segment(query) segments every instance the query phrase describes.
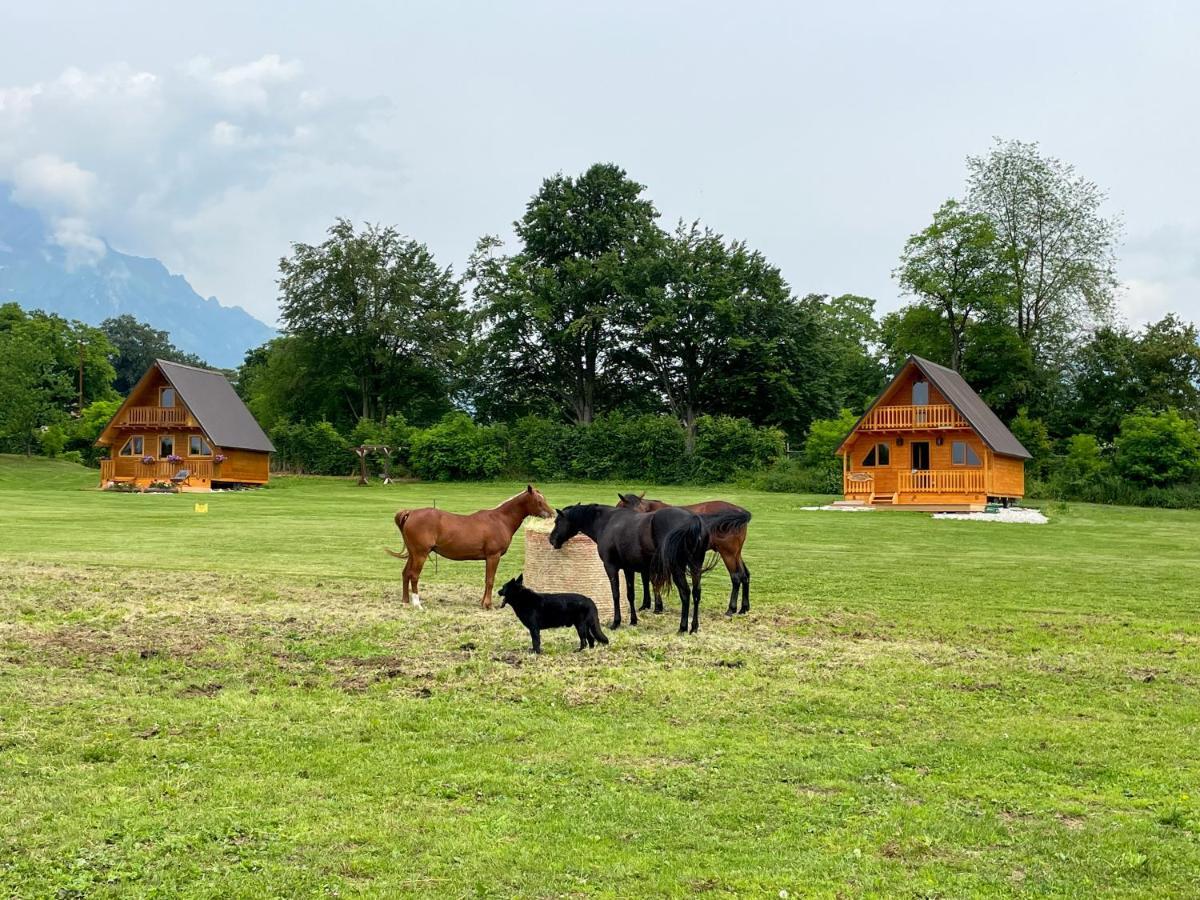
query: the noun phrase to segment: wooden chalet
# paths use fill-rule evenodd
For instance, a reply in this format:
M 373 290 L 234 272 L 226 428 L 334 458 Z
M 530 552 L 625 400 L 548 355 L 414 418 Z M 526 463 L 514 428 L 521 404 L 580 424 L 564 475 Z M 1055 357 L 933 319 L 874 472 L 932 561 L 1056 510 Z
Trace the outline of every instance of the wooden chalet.
M 936 510 L 982 510 L 988 502 L 1010 503 L 1024 494 L 1024 462 L 1031 455 L 957 372 L 913 355 L 861 418 L 837 450 L 843 461 L 843 487 L 846 501 L 879 506 L 898 506 Z
M 101 487 L 116 482 L 133 483 L 143 488 L 153 482 L 172 482 L 187 490 L 211 490 L 215 484 L 265 484 L 269 478 L 269 456 L 274 450 L 272 443 L 224 376 L 218 372 L 157 359 L 136 385 L 95 443 L 110 448 L 110 458 L 101 461 Z

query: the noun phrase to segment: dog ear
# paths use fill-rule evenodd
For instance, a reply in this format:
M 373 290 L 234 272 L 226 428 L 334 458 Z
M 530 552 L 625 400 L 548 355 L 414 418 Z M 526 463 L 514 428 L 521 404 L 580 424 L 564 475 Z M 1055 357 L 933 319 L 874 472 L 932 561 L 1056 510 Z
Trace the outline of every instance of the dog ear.
M 564 516 L 565 514 L 563 510 L 559 508 L 555 508 L 555 511 L 558 516 Z
M 639 494 L 637 499 L 641 500 L 645 498 L 645 490 L 644 490 Z
M 534 491 L 532 484 L 527 484 L 526 492 L 532 494 Z
M 518 575 L 516 579 L 515 579 L 518 584 L 522 584 L 523 586 L 523 572 Z

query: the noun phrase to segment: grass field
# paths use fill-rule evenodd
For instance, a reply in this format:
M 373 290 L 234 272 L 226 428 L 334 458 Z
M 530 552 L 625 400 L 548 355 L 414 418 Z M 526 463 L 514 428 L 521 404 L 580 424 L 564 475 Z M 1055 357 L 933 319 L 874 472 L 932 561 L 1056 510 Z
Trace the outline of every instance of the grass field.
M 279 479 L 264 491 L 206 496 L 208 515 L 193 513 L 194 496 L 113 495 L 92 490 L 96 474 L 64 464 L 0 457 L 0 894 L 20 896 L 757 896 L 1200 895 L 1200 513 L 1089 507 L 1052 508 L 1046 527 L 938 521 L 919 513 L 830 514 L 800 511 L 814 497 L 651 488 L 668 500 L 718 492 L 754 511 L 746 556 L 754 574 L 751 615 L 725 620 L 726 576 L 708 575 L 699 635 L 677 636 L 677 607 L 611 634 L 611 646 L 576 655 L 572 632 L 547 632 L 543 657 L 529 655 L 527 634 L 508 610 L 478 609 L 483 564 L 442 562 L 425 570 L 422 611 L 399 606 L 399 564 L 379 549 L 399 544 L 390 516 L 397 507 L 429 504 L 460 511 L 493 505 L 518 490 L 515 484 L 354 486 L 350 480 Z M 551 504 L 615 500 L 611 485 L 542 485 Z M 502 579 L 521 571 L 520 537 L 500 567 Z

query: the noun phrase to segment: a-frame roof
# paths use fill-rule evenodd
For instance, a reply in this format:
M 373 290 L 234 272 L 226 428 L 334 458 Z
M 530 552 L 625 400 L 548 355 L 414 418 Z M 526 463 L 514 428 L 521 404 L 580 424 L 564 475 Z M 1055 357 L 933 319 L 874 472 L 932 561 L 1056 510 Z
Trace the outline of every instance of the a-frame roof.
M 222 449 L 242 449 L 263 452 L 274 452 L 275 448 L 258 423 L 222 373 L 158 359 L 142 379 L 157 367 L 195 418 L 211 442 Z M 120 409 L 112 421 L 120 417 Z
M 894 384 L 901 378 L 911 365 L 916 367 L 921 373 L 967 421 L 984 442 L 997 454 L 1027 459 L 1032 456 L 1005 425 L 958 373 L 951 369 L 914 355 L 909 357 L 905 364 L 889 384 L 868 408 L 839 448 L 839 452 L 844 448 L 846 441 L 855 433 L 862 422 L 889 392 Z

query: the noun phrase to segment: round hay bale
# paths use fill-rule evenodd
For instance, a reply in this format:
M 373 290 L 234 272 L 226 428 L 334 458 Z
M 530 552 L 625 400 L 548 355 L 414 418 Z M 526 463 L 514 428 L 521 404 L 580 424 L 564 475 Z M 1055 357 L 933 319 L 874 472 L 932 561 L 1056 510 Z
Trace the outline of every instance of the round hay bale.
M 551 519 L 530 519 L 525 526 L 525 545 L 524 582 L 526 586 L 539 592 L 574 592 L 590 597 L 596 604 L 602 622 L 613 620 L 613 608 L 610 583 L 603 564 L 597 555 L 595 543 L 586 535 L 580 534 L 570 539 L 558 550 L 551 548 L 548 538 L 555 521 Z

